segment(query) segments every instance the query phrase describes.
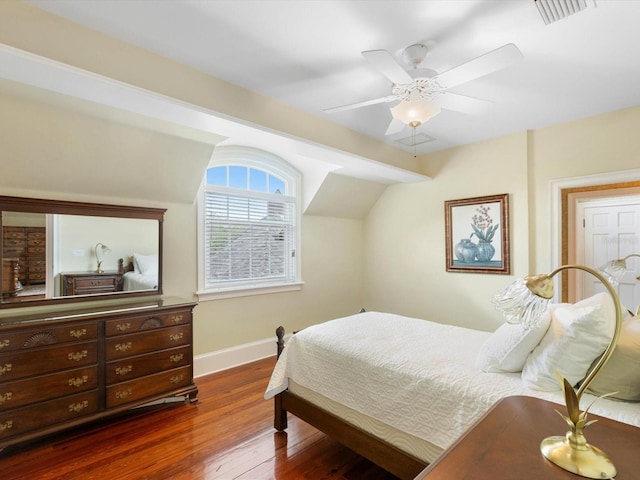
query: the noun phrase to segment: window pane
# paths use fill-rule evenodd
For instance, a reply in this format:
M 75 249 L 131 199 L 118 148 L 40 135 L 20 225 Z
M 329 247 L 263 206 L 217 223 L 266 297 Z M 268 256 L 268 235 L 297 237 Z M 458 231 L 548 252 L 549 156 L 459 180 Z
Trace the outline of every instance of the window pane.
M 250 171 L 250 191 L 267 192 L 267 175 L 264 171 L 251 168 Z
M 245 190 L 247 189 L 247 168 L 239 166 L 229 166 L 229 186 L 233 188 L 237 188 Z
M 222 167 L 207 168 L 207 184 L 226 187 L 227 185 L 227 166 L 220 166 Z
M 269 193 L 276 193 L 285 194 L 285 186 L 284 181 L 272 175 L 269 175 Z

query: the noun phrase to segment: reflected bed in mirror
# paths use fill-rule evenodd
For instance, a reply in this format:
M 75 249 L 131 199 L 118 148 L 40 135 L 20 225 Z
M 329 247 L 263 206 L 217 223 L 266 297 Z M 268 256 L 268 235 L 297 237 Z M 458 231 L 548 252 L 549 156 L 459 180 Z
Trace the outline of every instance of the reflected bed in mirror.
M 1 273 L 2 289 L 0 307 L 34 305 L 51 302 L 65 302 L 111 296 L 134 295 L 156 295 L 162 293 L 162 226 L 165 209 L 46 200 L 0 196 L 2 236 L 0 240 L 3 264 Z

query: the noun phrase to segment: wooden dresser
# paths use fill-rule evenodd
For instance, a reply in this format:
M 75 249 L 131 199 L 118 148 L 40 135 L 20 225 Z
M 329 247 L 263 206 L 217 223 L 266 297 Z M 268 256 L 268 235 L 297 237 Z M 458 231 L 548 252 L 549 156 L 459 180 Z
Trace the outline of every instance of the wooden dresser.
M 27 285 L 44 283 L 46 279 L 46 231 L 45 227 L 31 227 L 3 226 L 3 258 L 12 257 L 17 258 L 20 266 L 19 275 L 19 281 L 23 284 Z
M 184 397 L 185 401 L 196 402 L 198 390 L 193 381 L 192 314 L 195 303 L 179 299 L 164 298 L 145 301 L 110 303 L 107 307 L 76 308 L 54 313 L 30 314 L 12 314 L 0 318 L 0 448 L 101 418 L 154 401 L 169 397 Z
M 65 273 L 61 274 L 62 291 L 62 295 L 66 296 L 109 293 L 122 290 L 122 275 L 114 271 L 112 272 L 103 272 L 99 273 L 93 272 L 79 272 Z

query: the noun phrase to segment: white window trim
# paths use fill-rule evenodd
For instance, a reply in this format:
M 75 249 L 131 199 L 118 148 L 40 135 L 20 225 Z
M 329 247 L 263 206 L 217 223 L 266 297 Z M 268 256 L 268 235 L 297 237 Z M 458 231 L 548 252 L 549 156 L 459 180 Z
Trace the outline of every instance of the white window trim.
M 295 247 L 296 251 L 295 260 L 296 278 L 294 282 L 281 283 L 270 282 L 211 288 L 205 288 L 204 257 L 205 253 L 204 238 L 204 196 L 206 180 L 206 173 L 203 177 L 197 196 L 197 238 L 198 242 L 197 255 L 198 287 L 196 294 L 199 301 L 203 301 L 246 296 L 276 293 L 300 290 L 303 284 L 301 277 L 301 227 L 302 185 L 300 173 L 283 159 L 265 151 L 247 147 L 225 146 L 216 148 L 207 168 L 224 165 L 234 165 L 257 168 L 275 174 L 287 181 L 287 191 L 285 195 L 296 197 L 296 225 L 297 231 Z

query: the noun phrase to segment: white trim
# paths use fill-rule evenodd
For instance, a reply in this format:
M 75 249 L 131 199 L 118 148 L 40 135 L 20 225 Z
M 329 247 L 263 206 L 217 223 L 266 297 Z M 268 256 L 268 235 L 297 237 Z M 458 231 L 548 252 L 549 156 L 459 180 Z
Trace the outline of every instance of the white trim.
M 205 301 L 229 298 L 241 297 L 255 295 L 277 293 L 302 290 L 303 282 L 297 282 L 288 284 L 278 285 L 252 286 L 235 287 L 221 288 L 216 290 L 202 291 L 195 292 L 199 301 Z
M 640 180 L 640 168 L 620 171 L 549 180 L 550 206 L 551 210 L 550 215 L 550 238 L 551 242 L 550 249 L 551 253 L 550 260 L 551 260 L 550 271 L 551 271 L 562 264 L 562 233 L 561 224 L 562 214 L 561 210 L 562 206 L 561 195 L 563 189 L 589 186 L 610 184 L 627 182 Z M 560 302 L 559 294 L 562 290 L 561 281 L 561 277 L 559 277 L 554 302 Z
M 200 355 L 194 356 L 194 377 L 197 378 L 202 376 L 211 374 L 255 361 L 273 356 L 277 353 L 276 336 L 274 338 L 262 340 L 220 350 Z M 290 338 L 291 334 L 285 335 L 285 341 Z

